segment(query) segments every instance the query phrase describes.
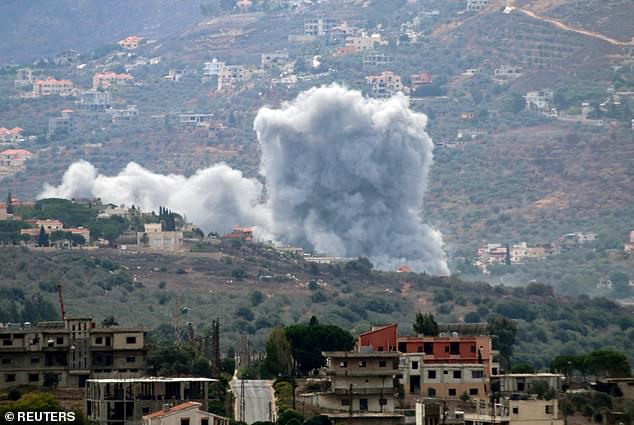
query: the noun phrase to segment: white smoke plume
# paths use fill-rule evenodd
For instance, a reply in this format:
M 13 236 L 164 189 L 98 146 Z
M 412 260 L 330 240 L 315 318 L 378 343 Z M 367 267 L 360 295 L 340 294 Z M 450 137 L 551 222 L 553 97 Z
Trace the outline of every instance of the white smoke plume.
M 205 230 L 229 231 L 236 223 L 246 223 L 265 222 L 269 214 L 261 203 L 262 185 L 255 179 L 245 178 L 240 171 L 223 164 L 217 164 L 198 172 L 190 177 L 179 175 L 160 175 L 147 170 L 136 163 L 129 163 L 117 176 L 106 176 L 99 174 L 93 165 L 85 161 L 78 161 L 71 165 L 64 174 L 61 185 L 54 187 L 46 185 L 38 198 L 58 198 L 97 197 L 106 202 L 138 206 L 145 210 L 156 210 L 160 206 L 165 206 L 184 215 Z
M 91 164 L 81 160 L 68 168 L 59 187 L 46 186 L 40 197 L 74 197 L 97 196 L 109 202 L 140 205 L 143 209 L 156 209 L 160 204 L 182 213 L 205 229 L 224 231 L 236 223 L 256 225 L 260 233 L 281 242 L 297 245 L 309 250 L 347 257 L 367 256 L 380 268 L 392 270 L 405 263 L 413 270 L 437 275 L 449 273 L 442 247 L 442 236 L 421 221 L 424 194 L 432 161 L 433 143 L 425 131 L 427 119 L 425 115 L 411 111 L 406 97 L 400 95 L 384 101 L 366 99 L 359 92 L 334 85 L 308 90 L 278 109 L 262 108 L 257 114 L 254 125 L 262 153 L 260 172 L 264 179 L 266 191 L 256 179 L 245 178 L 240 172 L 222 164 L 199 171 L 191 177 L 155 174 L 132 162 L 116 176 L 101 176 Z

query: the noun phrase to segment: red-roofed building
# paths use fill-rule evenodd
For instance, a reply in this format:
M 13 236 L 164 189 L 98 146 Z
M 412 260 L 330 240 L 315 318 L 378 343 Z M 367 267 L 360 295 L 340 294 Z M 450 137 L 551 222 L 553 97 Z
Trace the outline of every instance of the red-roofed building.
M 16 127 L 12 129 L 4 128 L 6 127 L 0 127 L 0 142 L 7 143 L 18 143 L 23 141 L 24 139 L 21 134 L 23 129 Z
M 373 326 L 371 330 L 359 335 L 357 345 L 360 347 L 371 347 L 372 351 L 397 351 L 398 325 L 396 323 L 388 325 Z
M 126 49 L 132 50 L 138 48 L 141 40 L 141 38 L 137 36 L 133 35 L 117 42 L 118 45 Z
M 33 82 L 33 94 L 35 97 L 55 95 L 64 96 L 69 96 L 73 95 L 74 89 L 74 85 L 72 81 L 68 80 L 57 80 L 52 77 L 48 77 L 45 79 L 38 79 Z
M 185 424 L 196 425 L 229 425 L 229 418 L 224 417 L 207 412 L 201 409 L 203 403 L 189 401 L 157 411 L 148 415 L 143 416 L 142 425 L 181 425 Z
M 397 351 L 401 353 L 400 368 L 402 372 L 402 384 L 407 395 L 420 396 L 457 398 L 465 393 L 471 396 L 484 396 L 490 388 L 490 376 L 498 374 L 498 366 L 493 359 L 491 337 L 487 335 L 460 335 L 456 332 L 441 333 L 440 336 L 398 336 L 397 324 L 374 327 L 357 338 L 357 349 L 372 351 Z
M 335 55 L 338 56 L 344 56 L 349 55 L 356 54 L 358 51 L 357 47 L 353 45 L 344 45 L 346 46 L 336 48 L 336 52 Z
M 418 74 L 414 74 L 410 76 L 411 80 L 411 90 L 414 91 L 420 86 L 429 85 L 433 83 L 432 78 L 430 74 L 426 72 L 423 72 Z
M 97 89 L 101 88 L 106 89 L 112 86 L 120 86 L 132 84 L 135 78 L 131 75 L 126 73 L 117 74 L 119 73 L 108 71 L 106 72 L 100 72 L 96 73 L 93 77 L 93 88 Z
M 31 158 L 33 155 L 30 151 L 22 149 L 8 149 L 0 152 L 0 167 L 21 168 L 27 160 Z
M 232 232 L 227 234 L 222 237 L 225 239 L 241 239 L 247 241 L 252 241 L 253 237 L 253 228 L 248 226 L 244 226 L 236 225 L 232 230 Z

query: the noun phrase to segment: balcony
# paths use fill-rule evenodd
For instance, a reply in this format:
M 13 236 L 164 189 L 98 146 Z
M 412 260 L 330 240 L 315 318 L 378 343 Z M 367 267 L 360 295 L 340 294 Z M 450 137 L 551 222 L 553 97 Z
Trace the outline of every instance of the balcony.
M 336 388 L 330 391 L 337 395 L 378 395 L 382 394 L 386 396 L 394 396 L 394 388 L 391 386 L 383 388 L 359 388 L 353 386 L 352 389 L 348 388 Z
M 397 369 L 390 369 L 386 368 L 383 370 L 370 370 L 356 369 L 352 370 L 340 369 L 327 369 L 325 373 L 328 376 L 344 376 L 357 377 L 370 376 L 368 377 L 377 376 L 393 376 L 398 377 L 402 376 L 402 372 Z

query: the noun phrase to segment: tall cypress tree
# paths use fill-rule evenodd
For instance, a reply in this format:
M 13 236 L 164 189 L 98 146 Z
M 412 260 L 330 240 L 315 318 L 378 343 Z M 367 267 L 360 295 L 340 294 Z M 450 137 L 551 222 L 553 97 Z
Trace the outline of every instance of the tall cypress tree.
M 38 238 L 38 246 L 42 247 L 44 246 L 48 246 L 49 244 L 49 236 L 45 231 L 43 226 L 41 226 L 40 231 Z
M 7 197 L 6 206 L 6 210 L 7 214 L 13 214 L 14 210 L 12 202 L 12 195 L 10 190 Z

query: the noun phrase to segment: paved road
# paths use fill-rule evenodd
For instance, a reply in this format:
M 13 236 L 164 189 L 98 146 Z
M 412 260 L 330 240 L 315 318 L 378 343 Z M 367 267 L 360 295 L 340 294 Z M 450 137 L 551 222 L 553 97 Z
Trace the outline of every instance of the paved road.
M 274 415 L 275 407 L 273 403 L 274 395 L 272 385 L 272 381 L 264 380 L 244 380 L 245 386 L 244 390 L 245 398 L 245 416 L 244 421 L 248 424 L 258 421 L 264 421 L 275 420 L 268 415 Z M 236 420 L 240 420 L 240 407 L 241 381 L 234 377 L 230 384 L 233 393 L 235 397 L 235 414 Z

